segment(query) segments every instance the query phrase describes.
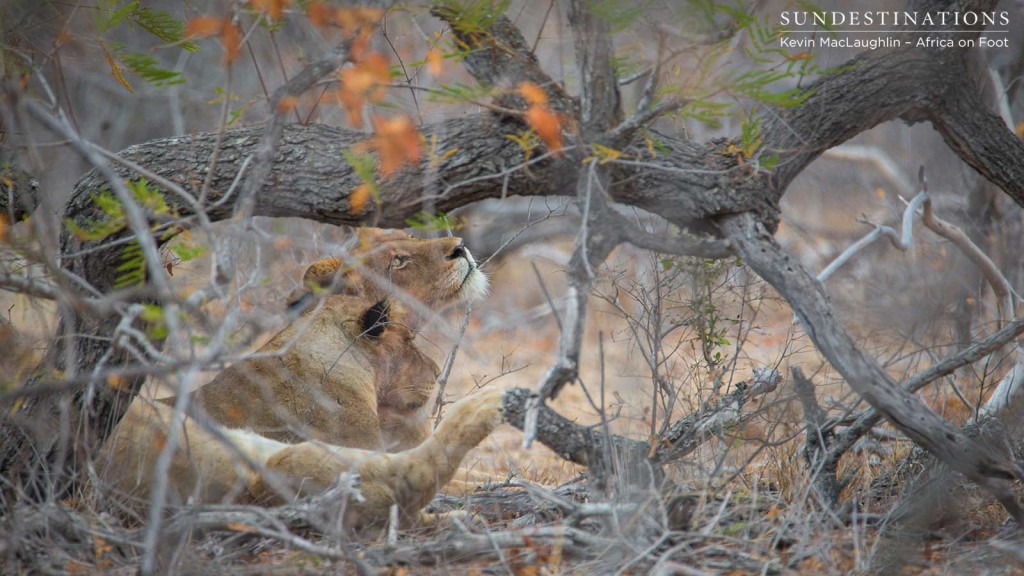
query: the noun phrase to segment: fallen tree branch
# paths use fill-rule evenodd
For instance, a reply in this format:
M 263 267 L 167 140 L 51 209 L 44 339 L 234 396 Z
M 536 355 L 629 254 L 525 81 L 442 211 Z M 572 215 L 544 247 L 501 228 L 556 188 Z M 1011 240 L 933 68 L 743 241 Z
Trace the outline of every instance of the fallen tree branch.
M 803 323 L 814 345 L 855 391 L 906 435 L 947 464 L 984 488 L 997 499 L 1018 523 L 1024 524 L 1024 513 L 1010 488 L 1010 481 L 1024 477 L 1024 471 L 1019 464 L 963 434 L 926 407 L 921 400 L 896 385 L 882 368 L 859 348 L 837 319 L 820 283 L 813 279 L 796 260 L 781 248 L 767 229 L 748 213 L 723 219 L 721 228 L 732 241 L 744 261 L 759 275 L 773 286 L 790 304 Z
M 608 551 L 624 546 L 621 542 L 576 528 L 560 526 L 550 526 L 508 531 L 488 532 L 477 534 L 466 531 L 449 531 L 438 540 L 430 540 L 405 544 L 391 550 L 375 548 L 366 551 L 366 558 L 370 564 L 381 565 L 403 564 L 417 566 L 432 566 L 481 558 L 500 557 L 500 550 L 519 548 L 528 555 L 535 552 L 538 546 L 557 546 L 562 550 L 562 554 L 573 557 L 585 556 L 587 551 Z M 521 561 L 525 565 L 536 564 L 537 558 L 528 556 Z
M 698 410 L 674 422 L 659 441 L 659 447 L 649 460 L 657 465 L 662 465 L 690 454 L 706 441 L 719 435 L 726 430 L 746 422 L 752 415 L 741 412 L 745 405 L 755 398 L 776 390 L 781 377 L 774 369 L 755 369 L 753 382 L 742 381 L 735 385 L 735 391 L 703 406 Z M 597 427 L 583 426 L 570 421 L 542 403 L 538 409 L 537 424 L 537 440 L 567 460 L 590 468 L 603 462 L 606 441 L 619 453 L 647 460 L 651 449 L 648 443 L 612 434 L 609 440 Z M 524 388 L 516 388 L 506 391 L 503 401 L 505 420 L 520 430 L 524 428 L 527 409 L 533 392 Z
M 1024 317 L 1007 324 L 1004 328 L 956 354 L 949 357 L 907 380 L 902 386 L 907 393 L 914 393 L 938 379 L 947 376 L 960 368 L 982 359 L 1015 339 L 1024 333 Z M 853 424 L 837 436 L 831 450 L 832 454 L 841 454 L 847 451 L 865 434 L 882 420 L 883 416 L 873 407 L 858 415 Z M 840 423 L 833 419 L 825 427 L 830 428 Z
M 741 425 L 751 418 L 752 414 L 742 414 L 742 408 L 752 399 L 775 391 L 782 377 L 775 369 L 754 368 L 752 382 L 738 382 L 733 392 L 703 406 L 697 411 L 673 423 L 664 435 L 654 456 L 656 462 L 663 464 L 689 455 L 708 439 L 719 436 L 728 429 Z
M 536 432 L 537 440 L 554 451 L 562 458 L 580 465 L 589 467 L 602 466 L 604 462 L 604 443 L 609 442 L 612 448 L 621 453 L 631 455 L 636 459 L 646 460 L 649 447 L 646 443 L 616 435 L 608 438 L 596 428 L 579 425 L 565 418 L 546 405 L 541 404 L 537 407 Z M 527 410 L 534 392 L 524 388 L 515 388 L 505 392 L 503 400 L 504 415 L 507 422 L 521 430 L 525 427 Z

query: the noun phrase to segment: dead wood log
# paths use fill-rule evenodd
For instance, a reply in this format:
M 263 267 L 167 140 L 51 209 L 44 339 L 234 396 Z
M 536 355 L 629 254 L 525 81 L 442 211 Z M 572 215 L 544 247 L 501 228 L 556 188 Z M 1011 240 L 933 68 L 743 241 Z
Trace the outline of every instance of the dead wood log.
M 654 448 L 648 443 L 615 435 L 607 436 L 596 426 L 582 426 L 565 418 L 546 405 L 540 405 L 536 426 L 537 440 L 567 460 L 591 468 L 602 466 L 616 466 L 608 469 L 618 473 L 615 457 L 608 463 L 606 455 L 615 454 L 625 462 L 640 463 L 653 469 L 655 478 L 661 478 L 660 466 L 688 455 L 709 439 L 720 436 L 725 430 L 745 422 L 753 415 L 742 410 L 751 400 L 776 390 L 780 377 L 777 371 L 770 369 L 757 369 L 751 382 L 745 381 L 737 383 L 734 391 L 716 400 L 707 403 L 696 411 L 675 421 Z M 522 387 L 506 391 L 503 401 L 506 421 L 522 430 L 526 424 L 526 416 L 533 392 Z

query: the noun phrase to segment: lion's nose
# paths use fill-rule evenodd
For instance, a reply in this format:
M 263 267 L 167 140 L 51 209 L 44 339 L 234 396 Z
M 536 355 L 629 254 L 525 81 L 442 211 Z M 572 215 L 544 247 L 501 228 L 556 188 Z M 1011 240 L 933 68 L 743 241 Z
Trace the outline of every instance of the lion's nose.
M 448 256 L 448 260 L 453 260 L 458 258 L 469 259 L 469 254 L 467 250 L 463 244 L 458 244 Z

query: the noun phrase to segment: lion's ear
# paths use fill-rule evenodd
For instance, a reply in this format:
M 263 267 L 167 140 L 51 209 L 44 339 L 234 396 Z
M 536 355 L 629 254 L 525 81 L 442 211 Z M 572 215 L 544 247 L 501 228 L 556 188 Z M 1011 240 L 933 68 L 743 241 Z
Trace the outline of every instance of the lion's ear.
M 344 266 L 340 258 L 326 258 L 315 262 L 306 269 L 302 279 L 303 289 L 310 291 L 315 291 L 319 289 L 330 289 L 330 294 L 340 294 L 356 296 L 361 293 L 362 280 L 355 268 Z
M 310 288 L 314 287 L 325 288 L 331 285 L 341 265 L 341 260 L 338 258 L 326 258 L 317 261 L 310 265 L 303 274 L 303 285 Z
M 363 335 L 373 339 L 377 339 L 381 337 L 389 321 L 390 311 L 390 303 L 385 299 L 377 302 L 368 308 L 362 315 L 360 322 Z

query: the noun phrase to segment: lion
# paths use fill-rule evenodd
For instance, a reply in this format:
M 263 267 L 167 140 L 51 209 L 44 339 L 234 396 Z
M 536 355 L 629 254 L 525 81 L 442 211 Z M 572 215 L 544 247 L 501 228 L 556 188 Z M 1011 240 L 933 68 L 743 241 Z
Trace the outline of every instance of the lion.
M 231 366 L 193 393 L 193 399 L 214 421 L 232 428 L 245 428 L 282 443 L 315 440 L 345 447 L 399 451 L 414 447 L 429 436 L 430 399 L 435 395 L 438 366 L 412 343 L 414 315 L 409 313 L 400 292 L 433 309 L 458 300 L 475 300 L 487 292 L 487 279 L 459 238 L 417 239 L 401 232 L 387 232 L 372 229 L 358 231 L 359 244 L 349 259 L 361 265 L 346 265 L 337 257 L 314 262 L 304 274 L 304 288 L 293 299 L 293 306 L 307 307 L 318 291 L 340 296 L 328 296 L 320 310 L 305 313 L 302 319 L 281 331 L 252 358 Z M 365 315 L 358 308 L 368 300 L 374 302 Z M 389 328 L 381 332 L 378 322 L 387 316 Z
M 292 306 L 306 300 L 316 291 L 357 294 L 376 299 L 399 294 L 405 303 L 414 302 L 422 304 L 425 309 L 435 310 L 456 300 L 475 301 L 487 294 L 488 288 L 487 278 L 480 270 L 461 238 L 419 239 L 400 231 L 389 231 L 371 228 L 361 228 L 356 231 L 357 244 L 346 261 L 336 257 L 323 259 L 308 266 L 303 278 L 303 286 L 289 299 Z
M 386 522 L 391 507 L 397 505 L 403 525 L 415 524 L 425 519 L 422 510 L 443 485 L 451 481 L 466 454 L 502 423 L 502 391 L 487 387 L 453 404 L 436 429 L 415 446 L 395 453 L 349 446 L 337 446 L 314 440 L 289 445 L 249 430 L 228 428 L 208 421 L 204 426 L 188 417 L 179 425 L 179 444 L 173 453 L 167 478 L 168 499 L 173 504 L 234 502 L 273 505 L 286 501 L 289 496 L 316 494 L 330 488 L 344 473 L 358 474 L 360 496 L 345 505 L 345 526 L 357 529 Z M 106 463 L 102 473 L 109 487 L 134 496 L 148 498 L 155 482 L 156 463 L 172 429 L 173 409 L 165 404 L 148 402 L 137 398 L 103 446 Z M 336 311 L 325 319 L 362 332 L 352 346 L 360 350 L 353 357 L 373 354 L 376 347 L 416 363 L 425 361 L 409 338 L 405 328 L 388 315 L 400 308 L 359 297 L 336 295 L 325 298 L 325 309 Z
M 336 481 L 341 473 L 355 471 L 361 476 L 363 501 L 346 508 L 350 525 L 380 522 L 392 505 L 398 505 L 406 522 L 416 520 L 420 510 L 456 473 L 465 454 L 501 422 L 501 392 L 484 391 L 456 403 L 432 433 L 429 424 L 430 400 L 435 392 L 438 366 L 414 345 L 413 316 L 404 303 L 412 297 L 435 309 L 457 300 L 474 300 L 487 292 L 487 280 L 459 238 L 419 240 L 400 232 L 359 231 L 360 245 L 344 263 L 340 258 L 323 259 L 306 269 L 303 288 L 292 303 L 302 316 L 275 336 L 251 358 L 231 366 L 192 396 L 211 421 L 202 425 L 188 418 L 180 426 L 181 444 L 173 454 L 167 480 L 172 501 L 277 503 L 289 493 L 319 493 Z M 154 481 L 155 464 L 172 426 L 171 398 L 152 404 L 139 398 L 104 445 L 109 464 L 103 477 L 116 489 L 147 498 Z

